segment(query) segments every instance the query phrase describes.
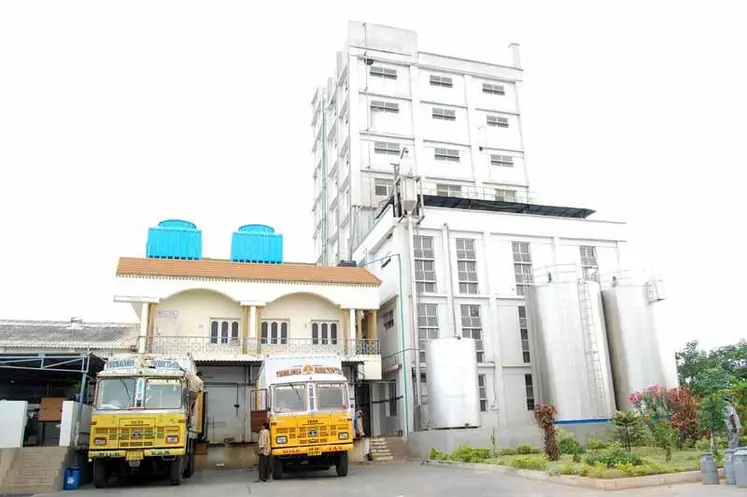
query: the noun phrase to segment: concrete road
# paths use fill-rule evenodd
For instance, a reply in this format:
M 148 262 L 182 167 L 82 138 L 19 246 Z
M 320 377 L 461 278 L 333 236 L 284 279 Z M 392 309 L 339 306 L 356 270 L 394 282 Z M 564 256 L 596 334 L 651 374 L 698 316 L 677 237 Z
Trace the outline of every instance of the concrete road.
M 351 466 L 349 477 L 342 478 L 333 476 L 333 471 L 318 473 L 291 475 L 280 481 L 265 483 L 254 483 L 257 471 L 214 471 L 198 474 L 178 487 L 172 487 L 162 481 L 137 483 L 103 490 L 87 487 L 75 492 L 65 492 L 65 497 L 93 497 L 94 493 L 103 497 L 165 497 L 178 496 L 201 497 L 268 496 L 299 497 L 345 497 L 350 496 L 373 497 L 534 497 L 571 496 L 594 497 L 605 495 L 611 497 L 655 496 L 700 497 L 713 497 L 745 495 L 744 491 L 731 486 L 705 487 L 698 484 L 635 490 L 623 492 L 604 492 L 533 481 L 517 477 L 499 476 L 479 471 L 444 467 L 421 466 L 417 463 Z

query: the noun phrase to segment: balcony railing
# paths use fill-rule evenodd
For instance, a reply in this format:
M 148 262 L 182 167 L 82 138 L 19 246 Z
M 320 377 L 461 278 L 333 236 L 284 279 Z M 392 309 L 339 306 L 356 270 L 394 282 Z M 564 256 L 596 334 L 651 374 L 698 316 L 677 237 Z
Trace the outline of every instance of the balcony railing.
M 270 343 L 257 343 L 255 336 L 246 339 L 238 338 L 225 338 L 170 336 L 157 336 L 152 339 L 150 350 L 154 353 L 209 355 L 219 357 L 246 356 L 287 355 L 314 355 L 337 354 L 344 356 L 369 355 L 380 355 L 379 339 L 317 340 L 309 338 L 300 338 L 278 339 Z

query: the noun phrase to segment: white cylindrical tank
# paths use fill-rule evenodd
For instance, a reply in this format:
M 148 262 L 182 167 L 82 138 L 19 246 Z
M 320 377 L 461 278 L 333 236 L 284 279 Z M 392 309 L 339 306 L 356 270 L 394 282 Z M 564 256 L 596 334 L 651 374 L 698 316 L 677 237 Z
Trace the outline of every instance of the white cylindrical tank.
M 457 337 L 449 337 L 428 340 L 426 347 L 427 378 L 428 388 L 428 413 L 431 429 L 472 428 L 479 426 L 479 393 L 477 373 L 476 347 L 473 339 Z
M 657 328 L 657 308 L 661 306 L 658 302 L 664 298 L 656 291 L 661 285 L 630 279 L 615 278 L 614 282 L 606 283 L 602 295 L 614 382 L 617 396 L 617 408 L 622 411 L 631 409 L 630 394 L 658 384 L 670 389 L 677 386 L 676 367 L 674 352 L 667 343 L 659 339 Z
M 549 278 L 543 283 L 537 283 L 526 290 L 526 305 L 534 354 L 533 371 L 535 389 L 539 394 L 535 402 L 552 404 L 558 411 L 557 420 L 569 422 L 609 419 L 615 412 L 614 389 L 602 310 L 600 285 L 595 281 L 577 279 L 571 274 L 564 281 L 559 278 Z

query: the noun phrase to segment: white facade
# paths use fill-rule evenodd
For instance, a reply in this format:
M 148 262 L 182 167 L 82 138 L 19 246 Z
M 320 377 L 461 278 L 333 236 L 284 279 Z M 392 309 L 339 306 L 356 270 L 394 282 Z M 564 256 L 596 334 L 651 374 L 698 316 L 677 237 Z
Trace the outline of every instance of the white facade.
M 375 209 L 391 194 L 393 163 L 398 163 L 403 147 L 414 162 L 414 172 L 420 179 L 424 194 L 446 191 L 481 196 L 527 198 L 529 184 L 525 163 L 519 104 L 520 85 L 522 77 L 517 46 L 513 46 L 513 59 L 506 65 L 496 65 L 418 51 L 417 35 L 411 31 L 358 22 L 349 22 L 346 46 L 337 55 L 337 72 L 329 78 L 326 87 L 317 90 L 312 101 L 315 248 L 318 261 L 326 266 L 349 258 L 373 225 Z
M 426 207 L 421 224 L 393 218 L 390 206 L 353 256 L 384 281 L 379 289 L 381 302 L 380 322 L 391 313 L 394 321 L 380 326 L 383 379 L 397 382 L 397 392 L 402 391 L 402 349 L 406 350 L 406 371 L 417 370 L 417 361 L 423 374 L 420 386 L 414 378 L 406 374 L 407 396 L 411 403 L 409 427 L 426 427 L 428 423 L 427 407 L 417 409 L 419 388 L 421 407 L 428 404 L 427 367 L 423 364 L 425 343 L 431 338 L 457 335 L 477 339 L 480 423 L 483 428 L 495 427 L 503 440 L 535 440 L 536 428 L 532 411 L 535 399 L 532 354 L 519 275 L 524 274 L 519 266 L 529 265 L 529 271 L 537 272 L 546 267 L 570 264 L 602 274 L 615 272 L 636 262 L 627 259 L 625 248 L 627 236 L 624 223 L 555 217 L 430 207 Z M 399 292 L 399 268 L 397 262 L 402 259 L 403 320 L 399 318 L 397 299 Z M 389 420 L 392 425 L 404 425 L 398 418 Z M 404 345 L 401 338 L 402 326 L 404 333 Z M 510 432 L 499 428 L 511 427 Z

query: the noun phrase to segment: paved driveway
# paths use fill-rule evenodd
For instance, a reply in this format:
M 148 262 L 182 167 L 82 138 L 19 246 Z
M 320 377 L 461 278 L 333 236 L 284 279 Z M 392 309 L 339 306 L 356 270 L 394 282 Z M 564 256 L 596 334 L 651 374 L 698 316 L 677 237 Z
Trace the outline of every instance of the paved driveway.
M 706 487 L 699 485 L 685 485 L 635 490 L 627 492 L 603 492 L 527 480 L 522 478 L 490 474 L 478 471 L 444 467 L 423 466 L 417 463 L 352 466 L 348 478 L 333 477 L 333 472 L 313 473 L 306 475 L 290 475 L 284 480 L 267 483 L 255 483 L 256 471 L 213 471 L 197 475 L 176 488 L 162 482 L 144 482 L 103 490 L 87 487 L 76 492 L 65 492 L 65 497 L 93 497 L 94 493 L 103 497 L 165 497 L 178 496 L 199 497 L 268 496 L 299 497 L 346 497 L 350 496 L 373 497 L 487 497 L 499 496 L 512 497 L 578 496 L 585 497 L 607 496 L 612 497 L 654 496 L 712 497 L 746 495 L 743 491 L 732 486 Z

